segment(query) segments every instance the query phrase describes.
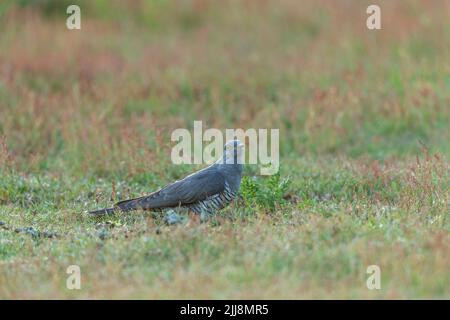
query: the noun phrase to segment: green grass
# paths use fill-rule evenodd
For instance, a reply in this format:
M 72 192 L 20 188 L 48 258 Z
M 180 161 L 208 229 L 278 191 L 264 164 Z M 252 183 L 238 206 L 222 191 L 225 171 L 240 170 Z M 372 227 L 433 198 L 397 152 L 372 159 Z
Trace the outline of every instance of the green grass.
M 449 144 L 450 25 L 444 13 L 450 8 L 446 2 L 382 2 L 383 31 L 368 31 L 365 27 L 365 3 L 290 1 L 257 3 L 188 1 L 178 6 L 169 1 L 135 2 L 129 7 L 122 1 L 78 1 L 82 9 L 82 31 L 65 30 L 65 1 L 9 1 L 0 6 L 0 232 L 0 298 L 402 298 L 450 298 Z M 201 167 L 170 163 L 171 133 L 176 128 L 192 128 L 193 120 L 204 120 L 205 128 L 280 128 L 280 173 L 271 177 L 258 176 L 254 167 L 246 165 L 239 200 L 202 225 L 191 216 L 186 224 L 167 227 L 159 213 L 138 212 L 101 218 L 87 217 L 85 211 L 111 205 L 116 201 L 148 193 Z M 82 290 L 66 289 L 66 268 L 71 265 L 80 265 Z M 367 290 L 367 267 L 374 264 L 381 267 L 381 290 Z

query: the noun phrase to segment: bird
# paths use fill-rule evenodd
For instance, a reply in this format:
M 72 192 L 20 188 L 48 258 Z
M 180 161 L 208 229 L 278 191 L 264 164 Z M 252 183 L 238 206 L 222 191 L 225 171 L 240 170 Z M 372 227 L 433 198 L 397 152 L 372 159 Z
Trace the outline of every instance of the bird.
M 238 140 L 230 140 L 224 146 L 223 155 L 213 164 L 205 168 L 195 172 L 160 189 L 145 196 L 121 201 L 117 203 L 111 208 L 106 208 L 89 212 L 89 214 L 94 216 L 139 210 L 160 211 L 167 209 L 180 208 L 186 208 L 196 214 L 200 215 L 202 221 L 206 219 L 214 213 L 226 207 L 235 199 L 238 194 L 242 177 L 243 165 L 244 144 Z

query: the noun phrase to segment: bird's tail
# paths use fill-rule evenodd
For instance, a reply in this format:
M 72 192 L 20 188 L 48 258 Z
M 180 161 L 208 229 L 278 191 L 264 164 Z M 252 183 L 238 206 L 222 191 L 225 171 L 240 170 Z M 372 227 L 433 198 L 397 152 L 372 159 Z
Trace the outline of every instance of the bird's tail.
M 94 215 L 102 215 L 113 214 L 117 212 L 126 212 L 134 210 L 145 209 L 139 201 L 146 197 L 140 197 L 138 198 L 126 200 L 121 201 L 115 204 L 113 208 L 106 208 L 89 212 L 89 214 Z
M 105 208 L 103 209 L 92 211 L 89 212 L 90 215 L 98 216 L 103 215 L 114 214 L 115 210 L 116 212 L 115 208 Z
M 126 212 L 139 209 L 142 207 L 138 206 L 137 200 L 140 198 L 135 198 L 137 199 L 133 199 L 121 201 L 115 204 L 116 205 L 112 208 L 106 208 L 88 212 L 92 215 L 102 215 L 113 214 L 117 212 Z
M 144 197 L 141 197 L 137 198 L 126 200 L 121 201 L 115 204 L 115 208 L 116 208 L 123 212 L 126 212 L 134 210 L 143 209 L 141 205 L 139 205 L 139 200 L 143 198 Z

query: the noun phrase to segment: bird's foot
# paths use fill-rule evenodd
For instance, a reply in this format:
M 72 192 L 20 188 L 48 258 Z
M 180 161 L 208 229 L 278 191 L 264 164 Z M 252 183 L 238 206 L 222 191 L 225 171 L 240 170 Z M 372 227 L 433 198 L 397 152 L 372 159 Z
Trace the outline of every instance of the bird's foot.
M 169 225 L 173 225 L 185 222 L 185 219 L 181 216 L 174 210 L 168 210 L 163 219 L 165 223 Z
M 205 212 L 201 212 L 200 217 L 200 222 L 203 223 L 207 222 L 209 220 L 210 216 L 210 214 Z

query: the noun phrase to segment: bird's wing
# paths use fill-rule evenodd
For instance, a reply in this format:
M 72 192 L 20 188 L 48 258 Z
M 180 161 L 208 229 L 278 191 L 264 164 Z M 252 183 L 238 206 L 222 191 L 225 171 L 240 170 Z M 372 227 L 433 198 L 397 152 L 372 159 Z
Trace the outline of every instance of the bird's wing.
M 209 167 L 186 177 L 167 186 L 149 195 L 134 199 L 122 201 L 117 203 L 116 206 L 125 211 L 136 209 L 154 209 L 179 206 L 194 203 L 203 200 L 212 195 L 222 192 L 225 186 L 225 178 L 218 170 L 212 167 Z

